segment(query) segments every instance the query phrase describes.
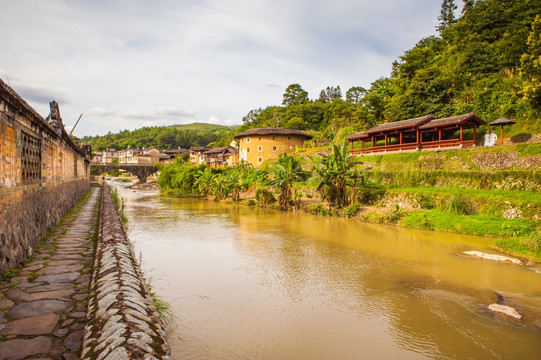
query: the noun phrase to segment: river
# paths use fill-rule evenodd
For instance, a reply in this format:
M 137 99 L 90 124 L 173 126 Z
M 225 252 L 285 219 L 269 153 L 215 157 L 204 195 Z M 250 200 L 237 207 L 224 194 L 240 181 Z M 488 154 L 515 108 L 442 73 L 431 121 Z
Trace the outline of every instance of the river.
M 459 255 L 462 251 L 488 248 L 489 242 L 483 238 L 360 223 L 354 220 L 316 216 L 163 196 L 156 191 L 131 190 L 116 184 L 125 199 L 129 238 L 134 242 L 137 254 L 141 254 L 143 268 L 159 296 L 170 303 L 177 320 L 167 333 L 174 359 L 539 359 L 541 352 L 541 274 L 524 267 L 467 258 Z M 486 307 L 498 299 L 498 294 L 523 313 L 524 321 L 515 322 L 495 316 Z

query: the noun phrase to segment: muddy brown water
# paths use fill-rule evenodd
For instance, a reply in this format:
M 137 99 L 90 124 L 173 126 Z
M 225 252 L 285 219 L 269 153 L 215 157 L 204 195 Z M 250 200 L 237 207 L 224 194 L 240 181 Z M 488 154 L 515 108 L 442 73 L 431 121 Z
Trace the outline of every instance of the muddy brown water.
M 283 212 L 163 196 L 157 192 L 126 189 L 124 184 L 116 184 L 125 200 L 129 236 L 142 258 L 144 271 L 152 278 L 153 289 L 171 305 L 177 321 L 167 332 L 174 359 L 540 359 L 541 350 L 541 274 L 529 268 L 461 257 L 457 254 L 467 250 L 488 250 L 489 242 L 483 238 L 367 224 L 352 220 Z M 496 316 L 485 308 L 498 300 L 499 296 L 522 313 L 524 320 L 516 321 Z

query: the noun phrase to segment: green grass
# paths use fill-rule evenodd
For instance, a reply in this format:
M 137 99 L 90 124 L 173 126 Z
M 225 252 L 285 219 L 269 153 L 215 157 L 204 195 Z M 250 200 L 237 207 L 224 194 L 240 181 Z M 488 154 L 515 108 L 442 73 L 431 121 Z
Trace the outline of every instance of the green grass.
M 482 236 L 502 237 L 521 236 L 527 236 L 535 232 L 535 223 L 528 220 L 519 218 L 507 220 L 501 216 L 478 215 L 457 215 L 438 210 L 409 211 L 402 221 L 402 225 L 407 227 L 443 231 Z
M 541 143 L 533 143 L 529 144 L 518 144 L 515 149 L 519 152 L 520 156 L 530 156 L 537 155 L 541 154 Z
M 457 188 L 431 187 L 413 187 L 411 188 L 393 188 L 389 189 L 389 192 L 395 192 L 399 193 L 402 192 L 416 194 L 416 193 L 425 194 L 432 194 L 459 195 L 483 198 L 488 198 L 494 200 L 517 202 L 517 201 L 537 204 L 541 204 L 541 193 L 533 191 L 505 190 L 481 190 Z
M 498 248 L 510 254 L 515 255 L 525 256 L 534 260 L 534 261 L 541 262 L 541 233 L 537 232 L 538 233 L 533 233 L 528 237 L 497 239 L 494 243 Z

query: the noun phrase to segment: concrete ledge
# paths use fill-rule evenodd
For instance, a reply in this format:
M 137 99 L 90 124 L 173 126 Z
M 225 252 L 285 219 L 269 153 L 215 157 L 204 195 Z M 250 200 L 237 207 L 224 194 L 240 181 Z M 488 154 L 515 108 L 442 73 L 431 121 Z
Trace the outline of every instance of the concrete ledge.
M 102 186 L 102 197 L 99 236 L 94 262 L 94 267 L 91 281 L 86 325 L 81 358 L 90 360 L 113 359 L 168 359 L 170 350 L 165 338 L 165 332 L 157 311 L 146 287 L 131 244 L 127 237 L 108 188 L 104 182 Z

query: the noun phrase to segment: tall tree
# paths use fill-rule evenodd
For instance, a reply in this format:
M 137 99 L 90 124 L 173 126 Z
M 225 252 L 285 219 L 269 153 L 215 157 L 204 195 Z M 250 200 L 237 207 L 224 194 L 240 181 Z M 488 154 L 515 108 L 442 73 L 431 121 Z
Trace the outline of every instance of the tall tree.
M 456 19 L 454 13 L 457 7 L 453 0 L 443 0 L 441 6 L 440 15 L 438 16 L 439 24 L 436 28 L 441 35 L 445 30 L 455 24 L 457 20 Z
M 464 4 L 462 10 L 462 14 L 464 15 L 468 13 L 472 10 L 475 3 L 475 0 L 463 0 Z
M 527 41 L 528 48 L 527 53 L 523 54 L 521 58 L 521 69 L 523 76 L 528 83 L 524 88 L 525 98 L 530 104 L 536 108 L 541 108 L 541 18 L 538 14 L 532 24 L 532 29 Z
M 319 101 L 326 103 L 331 102 L 337 99 L 341 99 L 342 97 L 340 86 L 335 87 L 331 86 L 328 86 L 325 90 L 321 90 L 320 94 Z
M 357 105 L 357 107 L 359 106 L 362 99 L 366 94 L 367 92 L 368 91 L 364 88 L 359 86 L 355 86 L 346 91 L 346 101 L 350 102 Z
M 286 88 L 284 95 L 283 93 L 283 98 L 282 105 L 286 106 L 290 106 L 302 104 L 308 102 L 308 94 L 300 85 L 295 83 L 290 85 Z

